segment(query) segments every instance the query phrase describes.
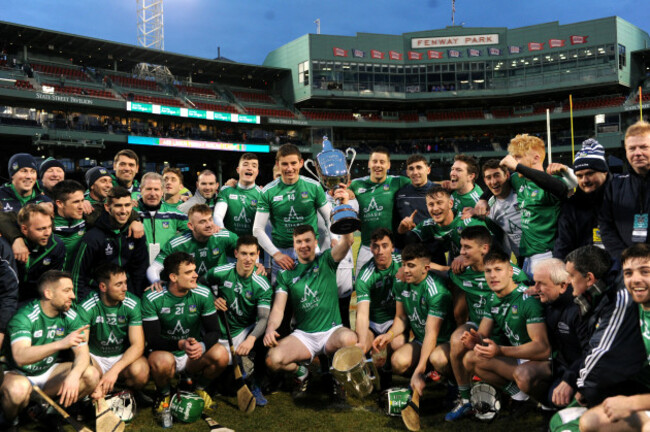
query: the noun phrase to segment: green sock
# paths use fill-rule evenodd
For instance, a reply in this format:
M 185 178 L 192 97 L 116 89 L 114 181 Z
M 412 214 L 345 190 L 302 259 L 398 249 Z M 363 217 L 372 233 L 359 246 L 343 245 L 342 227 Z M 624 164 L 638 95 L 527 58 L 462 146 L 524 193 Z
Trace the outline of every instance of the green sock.
M 458 386 L 460 398 L 464 400 L 469 400 L 470 398 L 470 386 L 466 385 L 460 385 Z
M 300 365 L 296 371 L 295 374 L 296 378 L 297 378 L 301 380 L 307 379 L 306 378 L 308 374 L 308 369 L 306 366 L 302 365 Z
M 509 381 L 503 388 L 503 389 L 508 395 L 512 396 L 518 393 L 520 390 L 514 381 Z

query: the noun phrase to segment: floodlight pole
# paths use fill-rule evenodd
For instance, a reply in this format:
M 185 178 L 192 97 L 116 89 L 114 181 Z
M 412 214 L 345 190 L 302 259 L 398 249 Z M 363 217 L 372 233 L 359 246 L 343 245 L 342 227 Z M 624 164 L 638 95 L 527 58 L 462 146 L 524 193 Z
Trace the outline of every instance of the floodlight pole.
M 455 0 L 452 0 L 452 13 L 451 18 L 452 16 L 452 27 L 455 26 Z
M 317 25 L 317 34 L 321 34 L 321 24 L 320 17 L 313 22 Z
M 141 47 L 164 50 L 164 32 L 163 9 L 163 0 L 136 0 L 137 8 L 137 21 L 138 43 Z

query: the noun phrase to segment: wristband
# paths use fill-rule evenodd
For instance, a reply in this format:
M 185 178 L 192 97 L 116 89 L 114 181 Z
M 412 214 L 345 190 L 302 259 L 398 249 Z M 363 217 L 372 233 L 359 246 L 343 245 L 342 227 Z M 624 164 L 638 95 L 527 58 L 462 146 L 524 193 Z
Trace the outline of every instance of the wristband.
M 388 334 L 389 332 L 391 337 L 390 341 L 392 341 L 393 340 L 395 336 L 393 331 L 391 330 L 390 330 L 386 333 Z

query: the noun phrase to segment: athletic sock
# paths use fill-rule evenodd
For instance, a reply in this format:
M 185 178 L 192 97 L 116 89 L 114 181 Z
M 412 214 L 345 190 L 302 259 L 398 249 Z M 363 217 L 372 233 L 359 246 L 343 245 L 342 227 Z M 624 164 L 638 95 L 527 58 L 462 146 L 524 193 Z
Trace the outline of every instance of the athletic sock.
M 529 398 L 529 396 L 523 392 L 521 391 L 520 391 L 510 397 L 516 401 L 527 401 Z
M 469 401 L 470 397 L 470 386 L 466 385 L 459 385 L 458 388 L 460 397 L 463 402 Z
M 529 397 L 522 392 L 520 390 L 514 381 L 509 381 L 503 388 L 503 390 L 515 400 L 525 400 Z M 525 399 L 524 397 L 523 399 L 521 395 L 525 396 Z
M 299 365 L 299 366 L 295 373 L 295 377 L 299 380 L 302 381 L 306 379 L 308 375 L 309 372 L 307 367 L 303 365 Z

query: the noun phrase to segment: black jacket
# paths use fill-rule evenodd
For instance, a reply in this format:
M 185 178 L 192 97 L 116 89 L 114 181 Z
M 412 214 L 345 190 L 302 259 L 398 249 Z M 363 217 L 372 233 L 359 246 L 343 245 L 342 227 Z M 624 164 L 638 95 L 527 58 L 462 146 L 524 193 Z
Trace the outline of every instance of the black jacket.
M 27 263 L 18 263 L 17 265 L 20 281 L 19 302 L 24 302 L 39 298 L 40 297 L 37 286 L 40 276 L 45 272 L 49 270 L 63 270 L 66 257 L 66 252 L 65 245 L 62 240 L 55 235 L 52 234 L 48 242 L 45 246 L 36 245 L 32 244 L 29 240 L 25 239 L 26 245 L 30 251 Z
M 77 253 L 72 271 L 76 290 L 76 299 L 85 299 L 90 292 L 98 287 L 94 272 L 103 264 L 110 262 L 117 264 L 126 270 L 128 279 L 128 291 L 139 297 L 145 289 L 146 277 L 146 271 L 149 261 L 146 238 L 135 239 L 127 236 L 128 224 L 118 228 L 114 227 L 111 216 L 105 211 L 97 219 L 94 227 L 86 232 Z
M 18 275 L 13 253 L 10 245 L 4 238 L 0 237 L 0 329 L 0 333 L 5 333 L 7 325 L 17 309 L 19 290 L 18 279 Z
M 592 309 L 580 318 L 585 323 L 589 339 L 589 347 L 581 363 L 577 383 L 578 390 L 589 407 L 599 404 L 606 398 L 615 394 L 622 383 L 632 379 L 646 363 L 646 353 L 640 330 L 638 306 L 632 299 L 622 282 L 622 278 L 616 278 L 616 272 L 612 272 L 605 281 L 607 288 L 602 294 L 591 300 Z
M 16 192 L 11 183 L 7 183 L 0 187 L 0 211 L 5 212 L 18 212 L 23 206 L 23 204 L 16 194 Z M 44 202 L 53 202 L 48 196 L 41 194 L 40 190 L 35 185 L 31 196 L 25 202 L 25 204 L 34 203 L 36 204 Z
M 554 364 L 558 369 L 554 371 L 554 378 L 560 378 L 575 389 L 577 377 L 584 353 L 588 351 L 589 343 L 589 336 L 587 332 L 586 325 L 580 318 L 578 305 L 573 302 L 572 288 L 570 287 L 554 301 L 545 305 L 545 314 L 550 342 L 555 353 Z
M 598 218 L 602 239 L 606 249 L 614 258 L 620 259 L 622 251 L 633 244 L 632 239 L 632 231 L 635 214 L 650 213 L 650 176 L 642 177 L 632 170 L 627 174 L 613 177 L 606 187 L 600 212 Z
M 606 182 L 599 188 L 591 193 L 585 193 L 578 187 L 576 193 L 563 204 L 561 210 L 558 220 L 558 225 L 557 236 L 553 253 L 553 256 L 563 260 L 572 251 L 582 246 L 594 244 L 594 229 L 599 229 L 598 216 L 606 188 L 611 181 L 612 176 L 608 175 Z

